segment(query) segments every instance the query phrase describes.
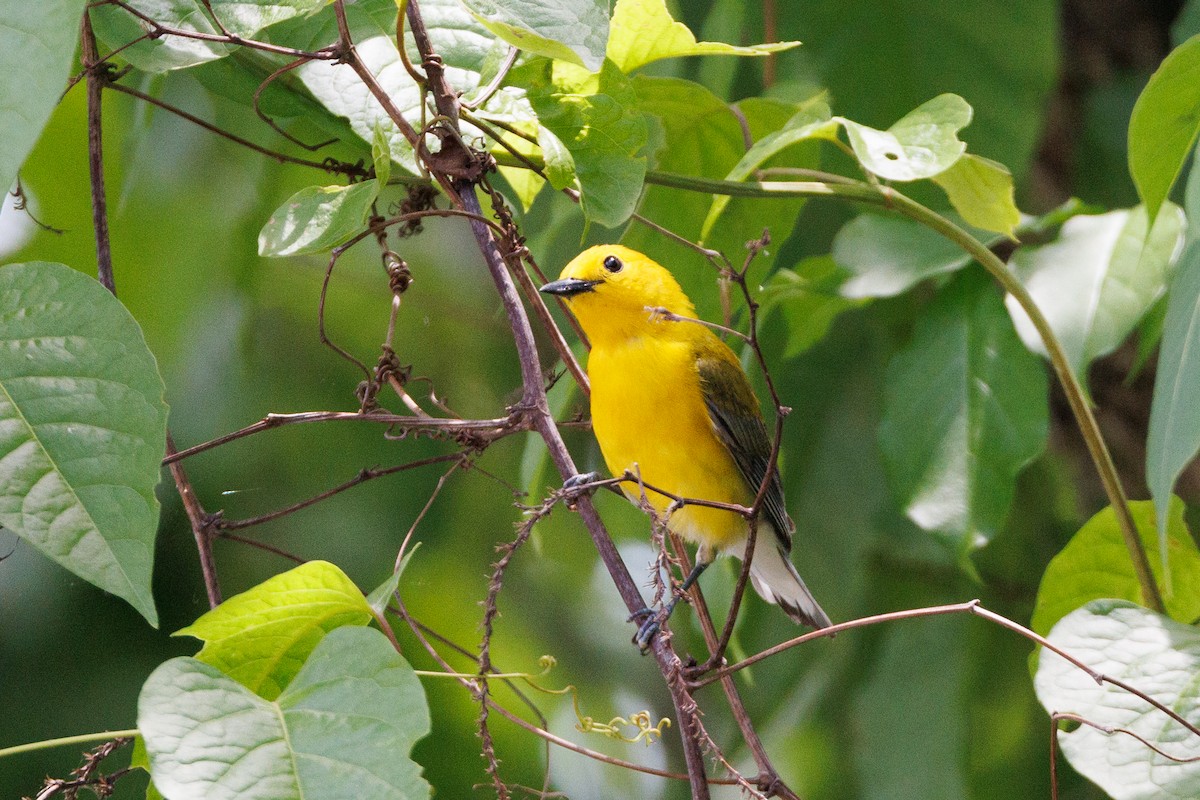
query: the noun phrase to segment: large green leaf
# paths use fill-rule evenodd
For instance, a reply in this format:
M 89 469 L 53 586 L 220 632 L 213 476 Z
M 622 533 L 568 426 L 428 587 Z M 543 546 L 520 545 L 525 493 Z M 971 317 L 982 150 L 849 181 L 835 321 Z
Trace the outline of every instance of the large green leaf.
M 688 27 L 672 18 L 664 0 L 617 0 L 614 8 L 606 56 L 627 74 L 636 68 L 660 59 L 683 56 L 714 55 L 764 56 L 798 46 L 800 41 L 778 42 L 748 46 L 740 46 L 717 42 L 698 42 Z
M 957 275 L 939 294 L 920 320 L 910 342 L 889 364 L 886 377 L 884 417 L 878 433 L 889 479 L 906 515 L 923 529 L 940 533 L 963 555 L 995 536 L 1007 516 L 1018 472 L 1044 447 L 1047 427 L 1047 380 L 1042 366 L 1021 346 L 996 290 L 982 270 L 968 270 Z
M 258 239 L 259 254 L 265 256 L 287 256 L 328 251 L 345 242 L 362 230 L 370 214 L 372 204 L 378 196 L 380 183 L 377 179 L 347 186 L 309 186 L 297 192 L 275 211 L 261 230 Z
M 140 328 L 121 303 L 96 281 L 61 264 L 37 262 L 0 268 L 0 369 L 0 523 L 80 577 L 126 600 L 154 626 L 158 621 L 151 591 L 151 575 L 160 504 L 155 496 L 165 444 L 167 409 L 155 360 L 145 344 Z
M 1186 192 L 1185 204 L 1188 217 L 1193 223 L 1187 230 L 1187 242 L 1169 291 L 1151 409 L 1147 447 L 1147 482 L 1161 521 L 1165 519 L 1174 484 L 1179 475 L 1200 450 L 1200 223 L 1200 173 L 1194 161 Z M 1166 542 L 1166 529 L 1160 525 L 1160 542 Z
M 1148 236 L 1145 207 L 1098 215 L 1073 217 L 1063 225 L 1057 239 L 1043 246 L 1018 248 L 1010 260 L 1010 268 L 1027 289 L 1058 338 L 1075 373 L 1082 378 L 1089 363 L 1120 345 L 1155 301 L 1164 293 L 1182 238 L 1184 220 L 1182 210 L 1172 205 L 1160 214 Z M 1019 333 L 1029 348 L 1045 355 L 1045 347 L 1025 312 L 1009 296 L 1007 303 Z
M 603 64 L 609 34 L 608 2 L 604 0 L 558 0 L 554 3 L 536 2 L 532 0 L 463 0 L 464 4 L 486 28 L 510 44 L 528 52 L 578 64 L 595 73 Z
M 1114 512 L 1111 505 L 1093 516 L 1048 565 L 1040 583 L 1031 626 L 1036 632 L 1045 635 L 1059 619 L 1092 600 L 1106 598 L 1122 599 L 1141 604 L 1143 600 L 1140 586 Z M 1200 617 L 1200 554 L 1184 523 L 1184 504 L 1177 498 L 1172 498 L 1169 514 L 1162 527 L 1168 531 L 1167 545 L 1170 551 L 1171 591 L 1164 596 L 1168 614 L 1177 621 L 1190 623 Z M 1158 548 L 1154 504 L 1148 500 L 1129 503 L 1142 543 L 1151 554 Z M 1159 559 L 1151 558 L 1151 568 L 1160 586 L 1164 584 Z
M 999 14 L 994 0 L 908 0 L 903 3 L 881 3 L 875 0 L 804 3 L 802 13 L 779 13 L 779 37 L 803 39 L 805 47 L 776 56 L 778 76 L 798 75 L 797 81 L 828 88 L 834 108 L 844 116 L 875 127 L 885 127 L 922 102 L 941 92 L 952 92 L 964 98 L 976 111 L 972 125 L 965 134 L 971 151 L 1008 165 L 1019 178 L 1024 175 L 1044 129 L 1045 112 L 1060 75 L 1059 5 L 1052 2 L 1012 3 Z
M 960 97 L 953 94 L 942 94 L 911 111 L 884 132 L 843 117 L 836 117 L 846 130 L 851 146 L 860 162 L 867 170 L 886 180 L 909 181 L 932 177 L 950 168 L 966 151 L 966 144 L 958 139 L 957 132 L 970 123 L 973 109 Z
M 1151 219 L 1155 217 L 1177 178 L 1200 131 L 1200 35 L 1196 35 L 1175 49 L 1162 63 L 1153 75 L 1137 101 L 1130 119 L 1128 137 L 1129 169 Z
M 192 66 L 223 57 L 231 52 L 231 47 L 222 43 L 188 38 L 183 36 L 167 35 L 143 40 L 122 50 L 121 56 L 142 71 L 155 72 Z M 313 13 L 327 4 L 327 0 L 210 0 L 213 15 L 233 35 L 250 38 L 269 26 L 297 16 Z M 210 17 L 200 0 L 126 0 L 126 5 L 166 28 L 209 35 L 220 35 L 221 31 Z M 97 35 L 111 49 L 122 47 L 147 33 L 151 27 L 143 20 L 121 7 L 100 4 L 92 12 Z
M 866 213 L 852 220 L 841 228 L 834 239 L 830 253 L 838 266 L 848 271 L 851 275 L 840 287 L 841 294 L 849 298 L 890 297 L 901 293 L 922 280 L 937 275 L 958 270 L 970 263 L 970 257 L 961 247 L 928 228 L 905 218 Z M 991 243 L 983 233 L 985 242 Z
M 196 658 L 213 666 L 267 700 L 275 699 L 295 676 L 316 645 L 328 632 L 345 625 L 365 625 L 372 616 L 371 608 L 353 582 L 335 565 L 322 561 L 312 561 L 273 577 L 249 590 L 230 598 L 175 634 L 192 636 L 206 642 Z
M 1074 713 L 1099 726 L 1113 728 L 1113 733 L 1086 725 L 1057 731 L 1059 745 L 1072 766 L 1117 800 L 1153 800 L 1200 797 L 1200 738 L 1143 700 L 1110 683 L 1098 684 L 1091 676 L 1051 652 L 1042 649 L 1035 678 L 1037 697 L 1048 711 Z M 1200 631 L 1121 600 L 1097 600 L 1063 618 L 1047 637 L 1055 645 L 1083 660 L 1091 669 L 1133 685 L 1197 725 L 1200 720 Z M 1125 730 L 1138 735 L 1168 755 L 1156 753 Z
M 412 669 L 378 631 L 365 628 L 343 628 L 329 633 L 315 648 L 288 688 L 273 702 L 261 698 L 214 667 L 192 658 L 176 658 L 163 663 L 146 681 L 138 701 L 138 724 L 149 755 L 153 782 L 170 800 L 301 800 L 305 798 L 375 798 L 379 800 L 413 800 L 431 795 L 420 768 L 408 755 L 414 743 L 429 733 L 430 721 L 424 692 Z
M 743 130 L 735 111 L 704 87 L 689 81 L 638 75 L 633 81 L 639 109 L 657 121 L 657 169 L 666 172 L 720 179 L 727 175 L 747 152 Z M 805 202 L 800 198 L 734 198 L 705 240 L 706 246 L 725 252 L 732 262 L 740 265 L 745 254 L 745 243 L 760 236 L 768 228 L 777 242 L 785 239 Z M 717 272 L 702 256 L 643 226 L 630 225 L 621 242 L 646 253 L 672 270 L 705 318 L 717 320 L 721 307 L 715 290 Z M 653 185 L 645 191 L 639 212 L 657 223 L 693 241 L 698 239 L 711 203 L 711 195 Z M 782 128 L 798 111 L 794 104 L 751 98 L 736 105 L 754 141 Z M 820 155 L 814 147 L 797 146 L 775 155 L 769 164 L 776 166 L 817 168 Z M 750 283 L 757 286 L 777 250 L 773 247 L 760 257 Z
M 41 132 L 65 87 L 79 34 L 79 25 L 85 4 L 84 0 L 45 0 L 37 5 L 37 13 L 30 13 L 28 4 L 19 0 L 0 0 L 0 142 L 0 191 L 6 192 L 13 184 L 19 169 Z
M 642 190 L 647 161 L 642 153 L 647 141 L 646 119 L 635 109 L 635 96 L 627 78 L 609 63 L 596 75 L 591 75 L 580 68 L 554 61 L 529 90 L 529 98 L 542 126 L 553 135 L 552 143 L 561 143 L 570 154 L 579 188 L 585 217 L 608 227 L 615 227 L 625 222 L 634 211 Z M 559 158 L 555 160 L 555 170 L 559 172 L 567 165 Z

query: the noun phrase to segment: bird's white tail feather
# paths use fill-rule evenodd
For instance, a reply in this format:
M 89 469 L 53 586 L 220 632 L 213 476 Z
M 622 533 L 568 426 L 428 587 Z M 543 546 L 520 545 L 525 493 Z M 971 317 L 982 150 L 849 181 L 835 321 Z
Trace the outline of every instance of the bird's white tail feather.
M 789 559 L 788 555 L 779 545 L 778 539 L 769 525 L 760 524 L 757 534 L 750 574 L 751 581 L 756 591 L 768 602 L 777 604 L 797 623 L 820 629 L 830 626 L 832 622 L 816 601 Z

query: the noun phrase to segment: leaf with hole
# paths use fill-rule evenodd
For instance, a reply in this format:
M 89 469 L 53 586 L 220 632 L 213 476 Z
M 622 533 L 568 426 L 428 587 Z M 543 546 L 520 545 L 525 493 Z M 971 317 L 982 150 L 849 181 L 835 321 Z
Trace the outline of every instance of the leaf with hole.
M 36 262 L 4 266 L 0 273 L 0 375 L 0 523 L 81 578 L 126 600 L 155 627 L 158 621 L 151 590 L 151 574 L 160 507 L 155 495 L 165 446 L 167 410 L 163 383 L 139 326 L 122 304 L 96 281 L 61 264 Z
M 341 628 L 321 639 L 287 689 L 274 702 L 261 698 L 214 667 L 193 658 L 173 658 L 156 669 L 143 686 L 138 703 L 138 726 L 145 740 L 154 783 L 170 800 L 301 800 L 307 798 L 402 800 L 426 800 L 431 793 L 418 765 L 408 756 L 413 744 L 430 732 L 430 719 L 424 691 L 412 669 L 379 632 L 368 628 Z
M 934 98 L 910 112 L 884 132 L 842 117 L 833 118 L 843 125 L 855 154 L 864 168 L 881 178 L 898 181 L 911 181 L 935 176 L 950 168 L 965 152 L 967 145 L 958 139 L 958 132 L 970 123 L 973 111 L 970 105 L 958 95 L 946 93 Z

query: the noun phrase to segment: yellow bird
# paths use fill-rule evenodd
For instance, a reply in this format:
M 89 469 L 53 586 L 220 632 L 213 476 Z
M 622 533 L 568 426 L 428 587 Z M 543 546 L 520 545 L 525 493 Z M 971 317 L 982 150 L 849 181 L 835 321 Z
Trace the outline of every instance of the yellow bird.
M 681 317 L 695 318 L 695 308 L 669 271 L 638 251 L 616 245 L 599 245 L 582 252 L 564 268 L 559 279 L 540 288 L 542 292 L 564 298 L 592 343 L 587 368 L 590 380 L 592 425 L 608 468 L 615 477 L 631 470 L 644 482 L 680 497 L 751 506 L 766 474 L 772 448 L 757 399 L 735 354 L 706 325 L 668 320 L 653 310 L 663 309 Z M 767 602 L 778 603 L 795 622 L 821 629 L 832 624 L 790 562 L 791 534 L 795 527 L 786 513 L 781 481 L 776 473 L 770 482 L 759 519 L 750 575 L 754 587 Z M 732 510 L 687 504 L 670 515 L 667 526 L 698 546 L 696 566 L 683 585 L 685 591 L 719 552 L 745 555 L 750 523 Z M 651 617 L 634 640 L 645 649 L 659 624 Z M 646 497 L 655 509 L 664 512 L 673 500 L 649 489 Z M 637 503 L 641 488 L 629 480 L 621 486 L 626 496 Z

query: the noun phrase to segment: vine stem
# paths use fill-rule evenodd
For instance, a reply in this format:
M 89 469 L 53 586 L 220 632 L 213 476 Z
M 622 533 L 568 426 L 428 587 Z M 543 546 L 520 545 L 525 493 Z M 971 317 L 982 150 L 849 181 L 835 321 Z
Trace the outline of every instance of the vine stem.
M 139 728 L 125 730 L 96 732 L 33 742 L 0 749 L 0 759 L 10 756 L 58 747 L 97 742 L 101 742 L 123 738 L 130 738 L 140 735 Z
M 1024 286 L 988 247 L 951 221 L 889 186 L 874 186 L 864 183 L 827 183 L 815 181 L 741 182 L 706 179 L 651 171 L 645 182 L 674 188 L 723 195 L 761 197 L 781 196 L 832 197 L 879 206 L 903 215 L 927 227 L 957 245 L 979 262 L 1026 313 L 1043 341 L 1050 361 L 1063 389 L 1109 501 L 1113 508 L 1147 607 L 1159 613 L 1165 613 L 1165 607 L 1115 466 L 1081 386 L 1058 339 L 1048 321 Z
M 90 19 L 90 13 L 85 13 L 82 18 L 81 37 L 81 57 L 86 76 L 88 158 L 92 200 L 92 212 L 97 254 L 97 278 L 111 293 L 116 294 L 107 215 L 102 142 L 102 92 L 108 77 L 103 73 L 106 66 L 99 59 L 96 40 Z

